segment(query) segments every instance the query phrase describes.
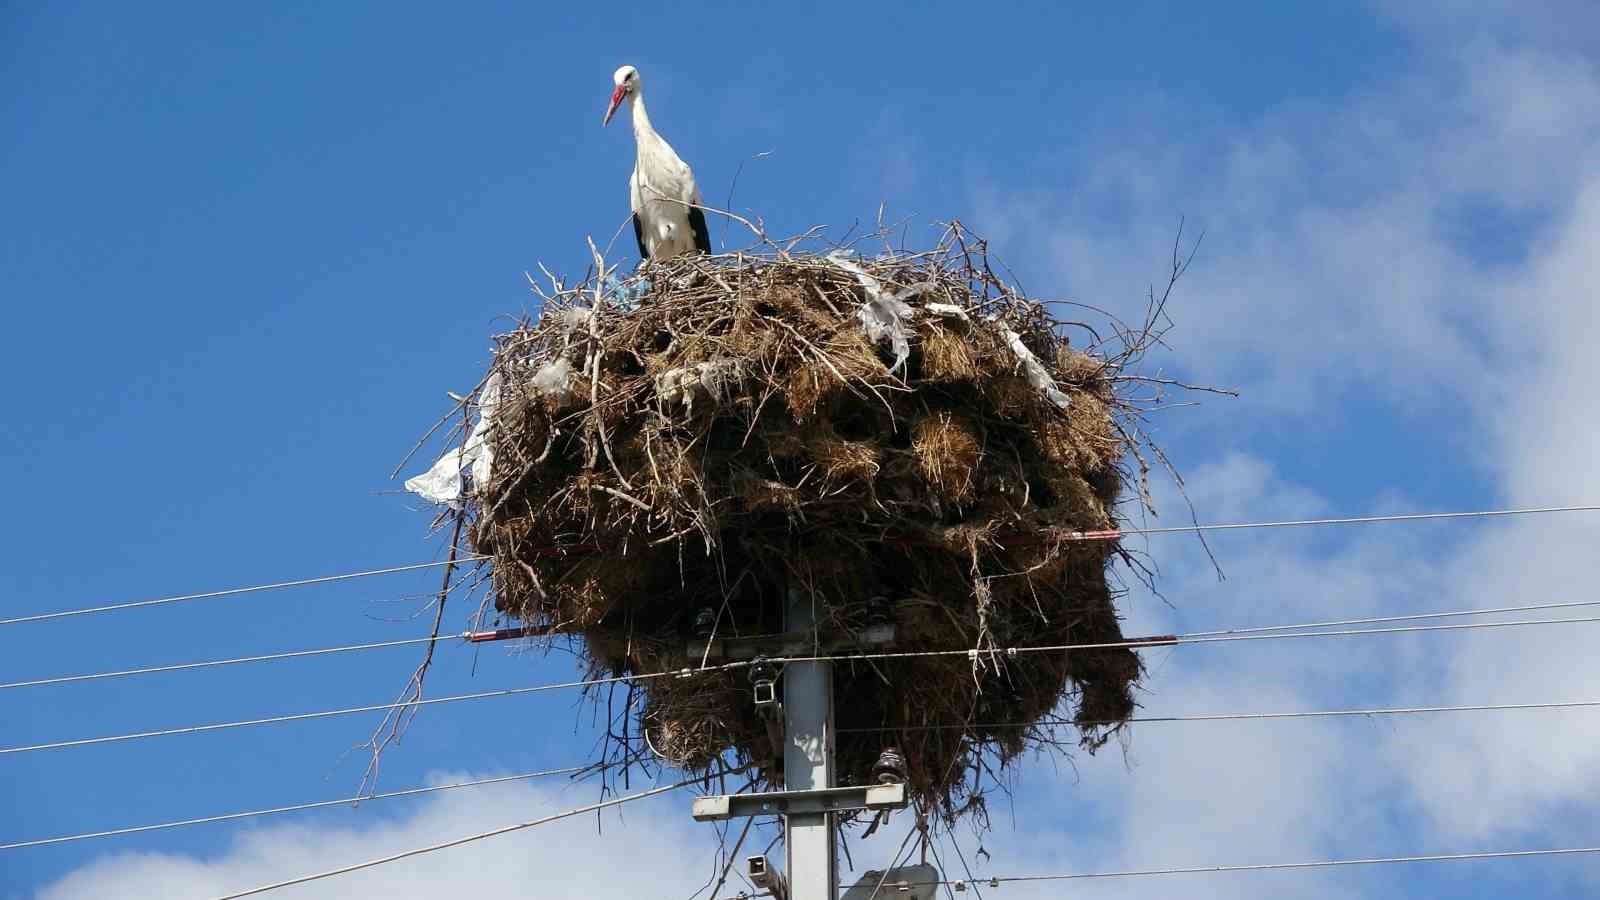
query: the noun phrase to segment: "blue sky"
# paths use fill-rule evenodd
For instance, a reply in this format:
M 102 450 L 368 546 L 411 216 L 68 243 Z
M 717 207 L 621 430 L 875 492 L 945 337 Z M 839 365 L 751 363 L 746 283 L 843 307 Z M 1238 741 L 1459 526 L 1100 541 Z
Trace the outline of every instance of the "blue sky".
M 915 226 L 957 216 L 988 235 L 1031 291 L 1131 310 L 1161 270 L 1179 218 L 1206 240 L 1174 307 L 1173 351 L 1151 365 L 1244 392 L 1156 420 L 1205 520 L 1596 501 L 1596 305 L 1590 248 L 1600 235 L 1600 22 L 1585 4 L 1326 5 L 1261 3 L 768 8 L 746 4 L 654 5 L 144 4 L 53 4 L 0 10 L 0 264 L 12 422 L 0 434 L 4 616 L 429 560 L 443 543 L 387 472 L 487 362 L 488 336 L 531 305 L 523 271 L 578 271 L 624 220 L 633 142 L 625 123 L 599 127 L 614 67 L 630 61 L 645 75 L 655 124 L 694 167 L 708 203 L 732 205 L 783 233 L 888 215 Z M 996 873 L 1594 844 L 1600 727 L 1583 711 L 1335 724 L 1165 725 L 1137 731 L 1127 754 L 1028 769 L 1029 789 L 987 843 Z M 1129 629 L 1140 632 L 1578 599 L 1600 573 L 1595 519 L 1219 538 L 1229 581 L 1217 584 L 1191 541 L 1150 542 L 1171 607 L 1132 597 Z M 347 795 L 356 788 L 370 716 L 0 757 L 0 842 Z M 202 896 L 589 802 L 594 789 L 546 784 L 207 827 L 0 853 L 0 897 Z M 1600 682 L 1580 626 L 1316 646 L 1196 649 L 1151 656 L 1150 713 L 1581 699 Z M 0 681 L 413 636 L 427 631 L 416 598 L 437 586 L 433 572 L 0 629 Z M 408 649 L 0 693 L 5 746 L 380 702 L 396 695 L 418 656 Z M 632 852 L 651 891 L 698 888 L 714 844 L 677 800 L 605 824 L 528 833 L 435 864 L 322 887 L 422 897 L 586 878 L 604 853 Z M 571 764 L 591 749 L 577 696 L 556 694 L 431 708 L 384 761 L 383 787 Z M 1592 895 L 1600 868 L 1578 859 L 1195 879 L 1180 887 L 1195 896 L 1500 896 L 1510 886 L 1548 898 Z M 564 680 L 572 660 L 445 647 L 428 686 L 433 695 Z M 1174 883 L 1083 883 L 1086 896 L 1147 896 Z

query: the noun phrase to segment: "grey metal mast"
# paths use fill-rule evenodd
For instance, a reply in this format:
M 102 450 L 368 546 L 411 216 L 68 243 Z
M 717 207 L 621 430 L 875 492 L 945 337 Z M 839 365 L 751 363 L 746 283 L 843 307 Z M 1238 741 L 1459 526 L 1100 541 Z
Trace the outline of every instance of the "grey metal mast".
M 786 792 L 834 788 L 833 766 L 834 744 L 833 701 L 830 663 L 819 661 L 786 664 L 782 678 L 784 725 L 783 761 Z M 835 817 L 832 812 L 791 812 L 784 817 L 787 870 L 791 900 L 835 900 L 836 875 Z M 787 593 L 785 629 L 789 634 L 814 632 L 815 615 L 809 594 L 792 588 Z
M 765 657 L 816 655 L 864 645 L 892 645 L 895 630 L 893 624 L 880 624 L 853 635 L 820 635 L 810 594 L 793 588 L 786 592 L 783 634 L 748 638 L 710 636 L 689 642 L 688 658 L 696 660 L 749 659 L 755 708 L 769 723 L 775 750 L 782 746 L 784 791 L 700 797 L 693 802 L 693 817 L 702 822 L 746 816 L 783 815 L 785 823 L 786 873 L 773 872 L 764 855 L 747 858 L 749 878 L 780 900 L 837 900 L 836 838 L 837 813 L 852 810 L 880 811 L 906 808 L 907 798 L 904 781 L 891 778 L 870 785 L 835 787 L 834 764 L 835 738 L 831 663 L 825 661 L 785 662 L 781 674 Z M 782 702 L 778 702 L 776 683 L 782 681 Z

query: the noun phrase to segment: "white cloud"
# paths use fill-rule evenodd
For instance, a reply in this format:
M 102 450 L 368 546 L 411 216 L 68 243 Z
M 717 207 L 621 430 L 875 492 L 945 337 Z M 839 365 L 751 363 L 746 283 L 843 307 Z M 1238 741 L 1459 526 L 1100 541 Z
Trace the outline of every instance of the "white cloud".
M 590 814 L 276 892 L 270 896 L 289 898 L 435 898 L 519 895 L 554 897 L 629 898 L 690 894 L 710 877 L 709 828 L 689 822 L 687 794 L 675 793 L 631 803 L 602 816 L 598 835 L 595 815 Z M 592 789 L 580 788 L 559 791 L 522 782 L 432 794 L 407 814 L 375 821 L 364 813 L 342 813 L 365 824 L 349 826 L 330 816 L 320 824 L 271 825 L 242 832 L 222 856 L 212 859 L 149 853 L 107 855 L 37 893 L 37 900 L 128 900 L 206 898 L 476 833 L 593 802 Z M 469 776 L 437 774 L 435 781 L 465 780 Z
M 1201 114 L 1174 111 L 1099 136 L 1071 158 L 1047 161 L 1076 175 L 1072 185 L 1015 189 L 980 175 L 975 190 L 979 226 L 993 231 L 1006 257 L 1051 260 L 1044 274 L 1071 295 L 1130 313 L 1142 303 L 1143 286 L 1160 277 L 1178 217 L 1190 213 L 1190 235 L 1205 227 L 1207 241 L 1175 304 L 1174 362 L 1210 380 L 1244 387 L 1252 401 L 1268 401 L 1279 415 L 1323 418 L 1348 391 L 1379 387 L 1388 402 L 1445 409 L 1489 394 L 1507 299 L 1501 255 L 1476 244 L 1520 240 L 1508 225 L 1461 242 L 1457 231 L 1483 232 L 1482 221 L 1559 221 L 1591 165 L 1600 134 L 1600 77 L 1592 60 L 1476 39 L 1429 44 L 1424 71 L 1342 107 L 1301 107 L 1269 117 L 1248 130 L 1221 132 Z M 1166 140 L 1194 126 L 1196 138 Z M 1051 222 L 1048 228 L 1022 228 L 1022 223 Z
M 1505 494 L 1515 504 L 1600 503 L 1600 404 L 1593 390 L 1600 381 L 1600 357 L 1592 350 L 1600 341 L 1600 270 L 1593 248 L 1600 246 L 1600 176 L 1580 188 L 1573 213 L 1526 271 L 1505 285 L 1505 326 L 1529 333 L 1531 353 L 1516 358 L 1514 392 L 1505 397 L 1489 427 L 1499 448 Z M 1600 788 L 1600 723 L 1590 711 L 1534 717 L 1518 712 L 1452 720 L 1442 735 L 1443 749 L 1426 764 L 1410 766 L 1422 800 L 1441 828 L 1475 837 L 1534 828 Z M 1556 602 L 1590 599 L 1600 576 L 1600 523 L 1590 514 L 1506 524 L 1467 544 L 1457 561 L 1457 584 L 1470 603 L 1490 604 Z M 1527 702 L 1531 700 L 1579 700 L 1600 698 L 1600 663 L 1591 650 L 1595 625 L 1510 634 L 1482 634 L 1463 639 L 1439 685 L 1453 702 Z M 1599 606 L 1572 615 L 1600 615 Z
M 1138 288 L 1159 274 L 1179 212 L 1203 213 L 1207 244 L 1175 310 L 1172 362 L 1196 380 L 1242 386 L 1256 422 L 1229 432 L 1234 448 L 1288 426 L 1312 440 L 1315 426 L 1360 427 L 1340 419 L 1346 399 L 1359 397 L 1415 441 L 1380 445 L 1390 464 L 1373 472 L 1372 503 L 1403 502 L 1409 466 L 1429 466 L 1432 454 L 1456 450 L 1492 478 L 1469 491 L 1517 505 L 1600 502 L 1600 400 L 1600 301 L 1600 71 L 1581 40 L 1555 37 L 1593 14 L 1510 23 L 1508 6 L 1470 25 L 1405 14 L 1422 49 L 1413 75 L 1339 107 L 1298 107 L 1235 132 L 1183 139 L 1185 121 L 1154 134 L 1178 136 L 1162 147 L 1136 132 L 1109 134 L 1087 152 L 1077 184 L 1017 190 L 980 177 L 974 191 L 1004 256 L 1056 260 L 1047 274 L 1079 298 L 1136 309 Z M 1350 831 L 1388 839 L 1366 850 L 1432 850 L 1497 843 L 1585 841 L 1560 827 L 1575 812 L 1600 813 L 1600 724 L 1591 713 L 1521 712 L 1430 717 L 1334 730 L 1281 723 L 1271 730 L 1198 726 L 1181 737 L 1141 728 L 1136 741 L 1137 777 L 1113 783 L 1123 831 L 1118 859 L 1214 861 L 1218 855 L 1196 819 L 1226 824 L 1229 847 L 1269 847 L 1287 857 L 1313 857 L 1351 848 Z M 1140 597 L 1131 616 L 1138 634 L 1175 623 L 1241 624 L 1584 599 L 1600 579 L 1600 530 L 1593 515 L 1435 528 L 1393 526 L 1354 533 L 1215 537 L 1231 581 L 1214 585 L 1194 544 L 1151 543 L 1181 615 Z M 1544 701 L 1600 697 L 1600 662 L 1587 649 L 1596 625 L 1176 651 L 1155 670 L 1151 700 L 1164 712 L 1194 701 L 1226 709 Z M 1187 473 L 1203 519 L 1273 518 L 1326 507 L 1267 461 L 1236 453 Z M 1372 824 L 1386 814 L 1408 824 L 1402 833 Z M 1315 485 L 1316 471 L 1289 474 Z
M 1419 33 L 1430 44 L 1449 46 L 1453 42 L 1491 36 L 1497 40 L 1522 44 L 1546 51 L 1600 52 L 1600 9 L 1586 0 L 1543 0 L 1535 5 L 1514 0 L 1437 0 L 1427 3 L 1417 3 L 1410 0 L 1384 0 L 1374 5 L 1389 17 Z

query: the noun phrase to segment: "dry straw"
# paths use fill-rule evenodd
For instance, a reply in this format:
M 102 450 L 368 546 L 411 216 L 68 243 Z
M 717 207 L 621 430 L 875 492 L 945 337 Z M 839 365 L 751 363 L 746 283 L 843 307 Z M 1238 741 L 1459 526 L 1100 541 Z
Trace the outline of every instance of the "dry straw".
M 1062 321 L 994 275 L 981 243 L 953 224 L 926 253 L 890 249 L 866 259 L 800 243 L 657 263 L 620 285 L 601 264 L 577 285 L 551 279 L 539 317 L 495 338 L 490 480 L 475 487 L 466 508 L 472 548 L 491 557 L 495 604 L 504 615 L 570 637 L 594 675 L 642 673 L 699 664 L 685 654 L 697 618 L 708 617 L 719 636 L 779 633 L 786 590 L 801 590 L 818 611 L 818 638 L 854 634 L 885 611 L 897 623 L 899 649 L 975 649 L 976 655 L 835 665 L 839 783 L 862 783 L 885 745 L 902 749 L 918 807 L 947 821 L 982 809 L 984 785 L 1030 747 L 1066 743 L 1053 711 L 1066 709 L 1082 746 L 1096 750 L 1133 711 L 1139 660 L 1128 647 L 1008 658 L 989 649 L 1016 644 L 1117 642 L 1123 639 L 1106 571 L 1114 543 L 1062 543 L 1054 534 L 1115 528 L 1124 483 L 1145 478 L 1138 419 L 1150 381 L 1122 374 L 1160 334 L 1158 304 L 1142 328 L 1113 327 L 1111 339 Z M 662 759 L 693 773 L 752 763 L 760 785 L 781 784 L 776 753 L 741 670 L 620 685 L 626 696 L 598 696 L 610 719 L 601 762 L 612 765 Z M 929 729 L 963 722 L 1037 723 Z

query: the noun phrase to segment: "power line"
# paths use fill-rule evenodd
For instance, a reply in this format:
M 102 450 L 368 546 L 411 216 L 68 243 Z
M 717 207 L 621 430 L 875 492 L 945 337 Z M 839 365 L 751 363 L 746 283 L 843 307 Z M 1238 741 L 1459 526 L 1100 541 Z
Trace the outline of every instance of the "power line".
M 461 633 L 300 650 L 233 658 L 143 667 L 130 669 L 43 678 L 5 683 L 0 683 L 0 690 L 97 680 L 288 659 L 455 640 L 462 640 L 477 643 L 520 637 L 531 637 L 549 633 L 548 629 L 537 625 L 483 631 L 466 631 Z
M 1444 611 L 1348 619 L 1275 626 L 1258 626 L 1186 633 L 1185 637 L 1207 637 L 1217 635 L 1240 634 L 1385 623 L 1444 618 L 1585 607 L 1600 605 L 1600 600 L 1590 600 L 1477 609 Z
M 1216 865 L 1075 873 L 1037 874 L 980 878 L 963 881 L 953 880 L 892 882 L 889 887 L 968 884 L 996 886 L 1007 883 L 1113 878 L 1227 872 L 1290 870 L 1386 864 L 1523 858 L 1600 853 L 1600 847 L 1495 851 L 1391 857 L 1375 857 L 1260 864 Z
M 1440 625 L 1405 626 L 1388 628 L 1334 630 L 1277 633 L 1211 633 L 1162 635 L 1109 642 L 1008 647 L 989 650 L 976 649 L 868 652 L 822 656 L 793 656 L 768 659 L 773 663 L 877 660 L 958 656 L 978 657 L 989 656 L 1013 656 L 1025 653 L 1124 648 L 1137 649 L 1197 644 L 1429 632 L 1561 624 L 1600 623 L 1600 616 L 1562 619 L 1543 619 Z
M 713 671 L 746 666 L 745 661 L 702 669 L 685 669 L 675 671 L 611 677 L 479 692 L 435 698 L 370 705 L 165 729 L 91 738 L 61 741 L 0 749 L 0 755 L 129 741 L 157 737 L 202 733 L 281 723 L 337 717 L 368 712 L 386 711 L 456 702 L 527 694 Z
M 544 627 L 524 627 L 473 632 L 291 651 L 251 656 L 173 664 L 0 683 L 0 690 L 70 683 L 288 659 L 411 645 L 456 639 L 472 642 L 483 642 L 516 637 L 528 637 L 549 633 Z M 1423 620 L 1430 619 L 1600 606 L 1600 600 L 1589 600 L 1463 610 L 1453 610 L 1266 626 L 1256 626 L 1187 633 L 1175 636 L 1185 641 L 1195 638 Z M 1145 638 L 1137 646 L 1148 646 L 1152 641 Z
M 1132 535 L 1155 535 L 1210 531 L 1384 523 L 1391 522 L 1501 517 L 1568 512 L 1600 511 L 1600 505 L 1578 505 L 1547 507 L 1503 509 L 1475 511 L 1409 514 L 1230 523 L 1206 524 L 1135 529 L 1109 529 L 1105 531 L 1068 532 L 1068 539 L 1088 540 L 1097 539 L 1112 539 Z
M 1065 719 L 1033 722 L 1012 722 L 897 726 L 893 727 L 861 727 L 836 729 L 838 733 L 857 733 L 935 731 L 1021 727 L 1035 725 L 1105 725 L 1285 719 L 1308 718 L 1360 717 L 1460 712 L 1587 708 L 1600 706 L 1600 700 L 1437 706 L 1368 708 L 1271 712 L 1199 714 L 1166 716 L 1137 716 L 1121 720 L 1091 721 L 1080 723 Z
M 394 791 L 261 809 L 92 832 L 0 844 L 0 851 L 100 838 L 287 813 L 386 799 L 419 795 L 450 790 L 583 772 L 586 767 L 564 768 Z
M 1600 505 L 1561 506 L 1452 512 L 1207 524 L 1201 523 L 1184 526 L 1061 533 L 1066 540 L 1115 540 L 1125 536 L 1170 534 L 1209 531 L 1364 524 L 1392 522 L 1500 517 L 1569 512 L 1600 511 Z M 353 579 L 450 565 L 452 561 L 435 561 L 385 568 L 206 592 L 119 603 L 0 619 L 0 626 L 50 620 L 127 609 L 329 583 Z M 455 563 L 469 563 L 491 559 L 485 555 L 467 555 L 456 558 Z
M 360 578 L 405 572 L 489 559 L 485 556 L 462 556 L 453 561 L 445 560 L 272 583 L 205 592 L 118 603 L 84 608 L 36 614 L 0 619 L 0 626 L 42 621 L 127 609 L 140 608 L 196 600 L 209 599 L 275 590 L 332 583 Z
M 970 883 L 994 885 L 1012 883 L 1230 872 L 1295 870 L 1389 864 L 1545 857 L 1598 853 L 1600 847 L 1489 851 L 1448 854 L 1357 858 L 1276 863 L 1193 866 L 1076 873 L 1027 874 L 973 879 Z M 234 900 L 278 889 L 336 876 L 524 829 L 677 790 L 701 782 L 702 778 L 692 778 L 676 783 L 587 805 L 526 822 L 514 824 L 342 867 L 285 880 L 222 896 L 215 900 Z M 897 882 L 893 886 L 966 884 L 970 882 L 955 880 Z
M 518 830 L 524 829 L 673 791 L 699 783 L 702 778 L 693 778 L 676 783 L 579 807 L 544 817 L 446 841 L 338 868 L 277 882 L 222 896 L 215 900 L 233 900 L 291 886 L 331 877 L 481 840 Z
M 1542 619 L 1501 622 L 1408 626 L 1390 628 L 1278 633 L 1225 634 L 1200 636 L 1166 635 L 1114 642 L 1009 647 L 990 651 L 966 650 L 893 651 L 816 656 L 774 657 L 767 661 L 777 664 L 820 661 L 854 661 L 959 656 L 1013 656 L 1025 653 L 1121 648 L 1143 648 L 1192 644 L 1353 636 L 1600 622 L 1600 617 Z M 173 735 L 199 733 L 456 702 L 669 677 L 685 677 L 748 667 L 750 661 L 738 661 L 700 668 L 688 668 L 463 694 L 414 701 L 371 705 L 149 731 L 4 748 L 0 748 L 0 755 L 118 742 Z
M 308 649 L 242 657 L 154 666 L 112 671 L 52 677 L 5 683 L 0 683 L 0 690 L 126 677 L 167 672 L 192 670 L 293 658 L 301 658 L 382 648 L 405 646 L 464 637 L 466 635 L 441 635 L 437 637 L 411 638 L 323 648 Z

